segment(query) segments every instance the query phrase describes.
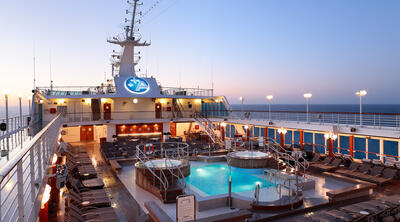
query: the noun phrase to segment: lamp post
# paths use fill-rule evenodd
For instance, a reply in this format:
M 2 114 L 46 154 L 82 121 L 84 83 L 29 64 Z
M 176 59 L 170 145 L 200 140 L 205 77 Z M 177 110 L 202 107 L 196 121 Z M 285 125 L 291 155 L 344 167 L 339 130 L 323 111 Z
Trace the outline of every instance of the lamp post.
M 4 92 L 5 100 L 6 122 L 6 135 L 7 133 L 6 142 L 6 146 L 7 160 L 9 160 L 9 121 L 8 104 L 8 91 L 6 91 Z
M 23 137 L 23 133 L 22 129 L 23 125 L 22 120 L 23 122 L 22 111 L 22 95 L 20 94 L 18 94 L 19 102 L 19 108 L 20 114 L 19 127 L 20 133 L 19 131 L 20 136 L 20 140 L 21 150 L 23 147 L 23 140 L 22 135 Z
M 324 136 L 327 141 L 328 139 L 328 146 L 329 156 L 332 157 L 333 157 L 333 141 L 337 139 L 337 135 L 332 132 L 328 132 L 330 133 L 325 133 Z
M 310 93 L 306 93 L 305 92 L 304 97 L 306 100 L 306 106 L 307 124 L 309 121 L 309 101 L 312 96 L 312 94 Z
M 361 91 L 357 91 L 356 94 L 356 95 L 360 97 L 360 126 L 362 126 L 362 97 L 366 95 L 367 95 L 367 91 L 365 90 L 359 90 Z
M 273 98 L 273 95 L 267 95 L 266 98 L 268 100 L 269 104 L 269 120 L 271 120 L 271 102 Z
M 244 97 L 239 97 L 239 99 L 241 102 L 241 111 L 243 114 L 243 109 Z

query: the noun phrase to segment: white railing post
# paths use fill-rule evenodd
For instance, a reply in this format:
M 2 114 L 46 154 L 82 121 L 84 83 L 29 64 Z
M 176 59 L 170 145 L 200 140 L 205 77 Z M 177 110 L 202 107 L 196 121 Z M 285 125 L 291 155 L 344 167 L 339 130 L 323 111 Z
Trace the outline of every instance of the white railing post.
M 17 188 L 18 206 L 18 212 L 19 218 L 18 216 L 18 221 L 23 222 L 24 220 L 24 195 L 23 186 L 24 188 L 23 173 L 22 164 L 23 158 L 21 158 L 17 165 Z
M 38 146 L 37 154 L 38 160 L 38 180 L 41 181 L 42 179 L 42 158 L 43 142 L 43 138 L 40 138 L 40 140 L 38 142 L 39 145 Z
M 35 175 L 34 168 L 35 170 L 34 155 L 34 149 L 36 149 L 37 145 L 36 143 L 32 149 L 31 149 L 29 154 L 30 156 L 30 171 L 31 193 L 31 200 L 33 204 L 35 201 L 36 192 L 35 189 Z

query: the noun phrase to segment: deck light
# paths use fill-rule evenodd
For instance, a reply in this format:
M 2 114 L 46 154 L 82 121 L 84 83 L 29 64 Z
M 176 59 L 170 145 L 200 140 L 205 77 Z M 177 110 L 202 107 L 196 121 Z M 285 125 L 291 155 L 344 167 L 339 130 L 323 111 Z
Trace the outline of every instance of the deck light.
M 366 95 L 367 95 L 367 91 L 365 90 L 359 90 L 361 91 L 357 91 L 355 94 L 360 97 L 360 126 L 362 126 L 362 97 Z
M 328 132 L 330 133 L 325 133 L 324 136 L 326 140 L 329 139 L 336 140 L 337 139 L 337 135 L 332 132 Z
M 44 209 L 45 204 L 49 201 L 50 197 L 50 195 L 51 187 L 47 184 L 46 184 L 42 199 L 41 205 L 41 209 Z
M 166 100 L 165 99 L 161 99 L 160 102 L 161 104 L 165 104 L 166 102 Z
M 241 110 L 243 113 L 243 109 L 244 97 L 239 97 L 239 99 L 241 102 Z
M 219 103 L 219 100 L 217 99 L 214 101 L 217 103 Z
M 250 126 L 246 125 L 243 127 L 247 130 L 249 127 Z
M 222 122 L 221 125 L 222 127 L 226 127 L 227 124 L 224 122 Z
M 312 96 L 312 94 L 310 93 L 306 93 L 303 95 L 306 100 L 306 108 L 307 122 L 309 122 L 309 101 Z
M 6 96 L 8 96 L 9 92 L 10 91 L 6 90 L 2 92 L 4 93 L 3 94 Z
M 101 102 L 104 103 L 108 100 L 105 98 L 101 98 Z
M 138 99 L 136 98 L 134 98 L 133 101 L 134 104 L 137 104 L 138 103 Z
M 40 100 L 39 103 L 42 104 L 43 104 L 43 100 Z
M 22 98 L 22 94 L 19 93 L 18 96 L 18 98 L 22 99 L 20 98 Z
M 200 104 L 201 103 L 201 99 L 196 99 L 195 102 L 196 104 Z
M 52 164 L 53 165 L 57 163 L 58 156 L 56 155 L 58 154 L 54 154 L 51 162 Z
M 267 95 L 266 98 L 268 100 L 269 104 L 269 118 L 271 121 L 271 102 L 273 98 L 273 95 Z
M 287 130 L 283 128 L 279 128 L 278 131 L 279 134 L 286 134 L 287 132 Z
M 90 104 L 91 103 L 91 99 L 88 98 L 84 100 L 86 104 Z
M 59 99 L 59 103 L 58 101 L 59 104 L 64 104 L 65 100 L 63 99 Z

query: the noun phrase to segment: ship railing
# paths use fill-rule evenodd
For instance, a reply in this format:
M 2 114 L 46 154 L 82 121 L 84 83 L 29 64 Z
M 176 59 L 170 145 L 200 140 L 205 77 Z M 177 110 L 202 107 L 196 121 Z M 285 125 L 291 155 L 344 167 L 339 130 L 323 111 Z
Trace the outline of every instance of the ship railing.
M 22 115 L 18 116 L 14 116 L 7 119 L 0 119 L 0 124 L 6 124 L 6 130 L 0 132 L 0 146 L 1 152 L 0 163 L 1 167 L 4 163 L 5 159 L 9 159 L 9 154 L 15 151 L 19 148 L 22 149 L 25 141 L 31 138 L 29 133 L 28 124 L 28 115 Z M 2 158 L 6 156 L 8 158 Z
M 170 96 L 174 95 L 181 96 L 213 96 L 213 89 L 208 89 L 194 88 L 190 88 L 172 87 L 160 87 L 160 91 L 162 95 L 166 95 Z
M 5 165 L 0 168 L 0 221 L 8 222 L 21 221 L 29 221 L 33 222 L 37 220 L 40 208 L 44 189 L 47 179 L 47 169 L 50 163 L 50 160 L 57 146 L 57 141 L 62 121 L 59 114 L 39 132 L 22 146 L 24 147 L 18 151 Z
M 100 113 L 86 112 L 72 112 L 62 113 L 65 123 L 76 123 L 96 121 L 103 122 L 114 120 L 149 120 L 154 121 L 154 119 L 167 119 L 169 120 L 173 118 L 178 118 L 173 116 L 173 112 L 164 112 L 158 117 L 155 111 L 147 111 L 129 110 L 126 111 L 115 111 L 110 113 L 98 112 Z M 182 114 L 180 118 L 194 118 L 196 112 L 192 111 L 182 111 L 181 114 Z
M 169 186 L 168 180 L 162 169 L 154 164 L 147 156 L 146 153 L 141 150 L 140 145 L 142 144 L 140 144 L 136 146 L 136 156 L 137 160 L 139 160 L 142 166 L 143 166 L 159 181 L 161 186 L 162 186 L 164 195 L 164 199 L 166 199 L 166 193 Z M 159 171 L 159 175 L 156 174 L 153 170 L 153 169 L 157 169 Z M 151 163 L 152 167 L 147 166 L 146 162 Z M 153 180 L 153 185 L 155 185 L 155 183 Z M 143 159 L 141 157 L 142 155 Z
M 241 110 L 233 110 L 228 118 L 232 119 L 252 120 L 275 121 L 284 121 L 319 124 L 323 125 L 326 124 L 333 124 L 353 126 L 358 126 L 378 128 L 387 127 L 400 129 L 400 113 L 367 113 L 365 112 L 360 115 L 360 113 L 352 112 L 312 112 L 288 111 L 273 111 L 269 112 L 267 111 Z M 227 118 L 226 116 L 219 116 L 217 110 L 214 115 L 208 117 L 214 117 Z
M 43 87 L 37 87 L 36 90 L 42 94 L 44 95 L 53 96 L 64 96 L 85 95 L 98 95 L 115 94 L 116 90 L 115 91 L 115 86 L 111 84 L 103 84 L 105 85 L 97 86 L 65 86 Z
M 223 143 L 221 139 L 217 134 L 216 136 L 216 134 L 212 128 L 212 122 L 208 119 L 199 115 L 195 115 L 195 120 L 197 124 L 201 127 L 203 131 L 205 131 L 208 136 L 209 136 L 213 143 Z

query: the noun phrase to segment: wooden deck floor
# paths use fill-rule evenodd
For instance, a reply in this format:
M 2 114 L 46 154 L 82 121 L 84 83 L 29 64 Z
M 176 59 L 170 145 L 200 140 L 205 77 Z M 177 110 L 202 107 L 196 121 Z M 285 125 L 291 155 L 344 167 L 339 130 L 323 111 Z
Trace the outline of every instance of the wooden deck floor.
M 113 172 L 111 168 L 105 161 L 103 157 L 100 152 L 100 144 L 95 142 L 84 143 L 80 142 L 78 143 L 71 143 L 72 145 L 76 145 L 85 146 L 88 153 L 97 172 L 99 178 L 102 178 L 105 185 L 105 189 L 111 200 L 112 205 L 115 209 L 117 214 L 121 221 L 131 222 L 132 221 L 142 222 L 147 220 L 147 216 L 140 207 L 136 200 L 132 196 L 119 179 Z

